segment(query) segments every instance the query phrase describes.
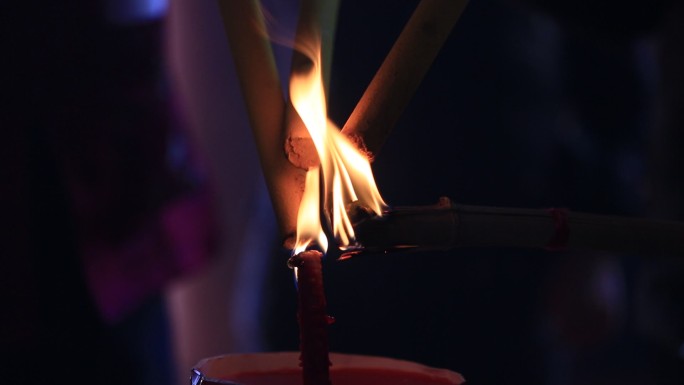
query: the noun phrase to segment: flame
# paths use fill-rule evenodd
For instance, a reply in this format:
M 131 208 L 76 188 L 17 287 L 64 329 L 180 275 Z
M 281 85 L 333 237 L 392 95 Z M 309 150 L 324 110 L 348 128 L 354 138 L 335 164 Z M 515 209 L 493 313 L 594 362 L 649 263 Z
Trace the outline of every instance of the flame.
M 295 109 L 304 123 L 313 141 L 320 160 L 320 166 L 307 171 L 305 189 L 298 213 L 297 228 L 297 236 L 294 254 L 304 251 L 315 240 L 323 251 L 327 252 L 329 242 L 323 224 L 331 231 L 337 245 L 343 249 L 356 245 L 354 230 L 346 209 L 353 202 L 357 202 L 373 211 L 376 215 L 381 215 L 386 206 L 377 188 L 368 159 L 340 132 L 338 127 L 328 119 L 321 61 L 320 39 L 311 47 L 298 47 L 313 62 L 310 70 L 292 74 L 290 80 L 290 98 Z

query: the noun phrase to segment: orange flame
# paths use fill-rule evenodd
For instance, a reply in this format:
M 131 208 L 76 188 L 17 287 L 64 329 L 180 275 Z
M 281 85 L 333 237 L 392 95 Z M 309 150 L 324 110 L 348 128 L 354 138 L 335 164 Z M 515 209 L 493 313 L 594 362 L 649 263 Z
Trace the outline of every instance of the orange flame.
M 323 252 L 327 251 L 329 243 L 321 222 L 322 216 L 332 232 L 338 246 L 343 249 L 356 245 L 354 230 L 346 209 L 349 204 L 356 201 L 380 216 L 386 206 L 377 188 L 368 159 L 351 143 L 327 117 L 326 103 L 322 72 L 320 40 L 312 47 L 298 47 L 308 56 L 312 63 L 311 70 L 292 74 L 290 81 L 290 95 L 293 106 L 306 126 L 316 148 L 320 161 L 320 166 L 308 170 L 306 180 L 305 189 L 298 213 L 296 245 L 293 254 L 304 251 L 313 241 L 317 241 Z

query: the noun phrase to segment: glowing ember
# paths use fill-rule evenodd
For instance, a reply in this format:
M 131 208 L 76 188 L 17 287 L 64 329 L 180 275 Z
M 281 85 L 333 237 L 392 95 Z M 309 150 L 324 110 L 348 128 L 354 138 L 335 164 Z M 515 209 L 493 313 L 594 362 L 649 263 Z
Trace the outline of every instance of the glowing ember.
M 312 241 L 317 241 L 321 249 L 326 253 L 329 242 L 322 224 L 331 230 L 337 245 L 343 249 L 356 245 L 354 231 L 346 210 L 349 204 L 357 201 L 380 216 L 386 206 L 376 186 L 368 159 L 351 143 L 327 117 L 326 103 L 323 82 L 320 49 L 320 39 L 310 46 L 297 48 L 313 62 L 310 70 L 292 74 L 290 81 L 290 95 L 293 106 L 306 126 L 316 148 L 320 161 L 320 166 L 309 170 L 307 174 L 305 190 L 299 210 L 297 224 L 297 237 L 294 254 L 304 251 Z M 321 223 L 321 216 L 325 222 Z

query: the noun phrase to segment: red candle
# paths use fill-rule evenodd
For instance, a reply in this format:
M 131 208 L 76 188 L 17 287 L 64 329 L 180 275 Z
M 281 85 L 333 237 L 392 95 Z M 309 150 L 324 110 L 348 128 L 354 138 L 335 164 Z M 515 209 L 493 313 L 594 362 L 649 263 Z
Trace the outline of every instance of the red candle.
M 329 370 L 330 362 L 328 350 L 328 333 L 327 329 L 330 319 L 326 313 L 326 303 L 323 285 L 322 272 L 321 253 L 314 250 L 309 250 L 296 255 L 290 259 L 289 264 L 296 269 L 296 273 L 298 285 L 298 317 L 300 328 L 300 364 L 302 368 L 303 385 L 330 385 L 330 379 Z

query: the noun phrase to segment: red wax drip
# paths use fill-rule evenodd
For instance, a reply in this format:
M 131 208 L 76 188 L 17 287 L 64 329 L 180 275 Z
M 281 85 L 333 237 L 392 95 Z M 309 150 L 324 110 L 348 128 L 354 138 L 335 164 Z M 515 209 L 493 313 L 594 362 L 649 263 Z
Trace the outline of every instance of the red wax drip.
M 303 385 L 330 385 L 329 366 L 330 366 L 327 327 L 329 323 L 329 318 L 326 313 L 326 301 L 323 287 L 321 258 L 322 254 L 317 251 L 305 251 L 294 257 L 292 263 L 298 270 L 298 295 L 299 303 L 298 316 L 300 328 L 300 362 L 303 374 Z

